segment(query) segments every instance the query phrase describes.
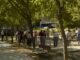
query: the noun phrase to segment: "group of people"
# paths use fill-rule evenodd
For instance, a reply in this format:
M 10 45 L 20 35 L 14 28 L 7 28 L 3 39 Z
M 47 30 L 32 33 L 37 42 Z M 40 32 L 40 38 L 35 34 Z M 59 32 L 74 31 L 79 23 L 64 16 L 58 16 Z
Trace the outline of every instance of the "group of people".
M 21 44 L 19 43 L 23 43 L 24 44 L 26 42 L 28 46 L 33 46 L 34 49 L 36 46 L 36 41 L 39 40 L 41 41 L 37 43 L 40 43 L 39 47 L 40 46 L 45 47 L 46 46 L 45 42 L 46 44 L 46 40 L 48 36 L 47 33 L 47 31 L 43 30 L 39 31 L 41 32 L 33 31 L 33 37 L 32 37 L 30 32 L 18 31 L 18 34 L 17 34 L 19 45 Z M 57 47 L 58 45 L 59 36 L 58 32 L 53 32 L 53 41 L 54 47 Z M 37 40 L 38 35 L 39 37 Z
M 50 33 L 44 30 L 39 31 L 41 32 L 33 31 L 33 37 L 32 37 L 30 32 L 25 31 L 21 30 L 18 31 L 15 31 L 17 32 L 13 34 L 16 36 L 16 39 L 18 42 L 20 46 L 23 42 L 23 44 L 27 44 L 27 46 L 32 46 L 32 44 L 34 49 L 36 45 L 36 41 L 39 39 L 37 39 L 38 35 L 39 37 L 40 42 L 39 42 L 41 47 L 42 45 L 44 47 L 46 44 L 45 45 L 47 37 L 49 37 L 48 33 Z M 53 42 L 55 48 L 56 46 L 57 48 L 59 37 L 59 36 L 58 32 L 54 32 L 53 34 L 53 38 L 54 44 Z M 4 30 L 1 31 L 2 40 L 3 42 L 4 34 Z
M 80 28 L 79 28 L 75 31 L 77 42 L 78 40 L 78 44 L 80 44 Z
M 16 33 L 16 37 L 19 44 L 20 46 L 21 43 L 26 44 L 28 45 L 26 46 L 33 46 L 34 49 L 36 46 L 36 41 L 39 40 L 41 41 L 39 42 L 41 47 L 42 45 L 44 47 L 46 44 L 46 40 L 49 38 L 46 38 L 50 36 L 49 35 L 48 33 L 50 33 L 44 30 L 40 30 L 39 32 L 35 31 L 34 30 L 32 34 L 33 34 L 32 36 L 30 32 L 19 30 L 21 31 L 17 31 Z M 59 36 L 60 35 L 58 31 L 54 31 L 52 32 L 53 34 L 53 43 L 54 47 L 57 47 L 58 46 Z M 72 36 L 73 38 L 72 33 L 70 30 L 66 30 L 68 31 L 65 31 L 65 34 L 68 41 L 68 46 L 70 44 L 70 40 L 72 40 Z M 75 33 L 76 38 L 80 43 L 80 29 L 77 29 Z M 4 35 L 4 31 L 3 30 L 1 32 L 2 40 L 3 42 Z M 39 39 L 36 38 L 39 36 Z
M 22 31 L 17 31 L 17 34 L 16 35 L 19 45 L 22 43 L 25 44 L 25 41 L 29 47 L 30 45 L 31 47 L 32 38 L 30 32 Z
M 65 31 L 65 33 L 67 40 L 68 45 L 70 45 L 71 41 L 71 40 L 75 40 L 79 42 L 77 43 L 80 44 L 80 28 L 77 29 L 73 32 L 70 30 Z
M 67 45 L 69 46 L 71 42 L 71 40 L 75 40 L 79 42 L 77 43 L 80 44 L 80 28 L 79 28 L 74 31 L 74 32 L 69 29 L 66 31 L 65 30 L 65 34 L 67 41 Z M 53 43 L 54 47 L 57 47 L 58 46 L 59 36 L 60 35 L 58 31 L 53 31 Z M 43 45 L 44 47 L 45 43 L 47 34 L 46 33 L 48 32 L 44 31 L 41 30 L 40 34 L 39 32 L 40 40 L 41 45 Z
M 45 46 L 45 43 L 47 39 L 48 36 L 49 38 L 49 35 L 47 35 L 47 31 L 42 30 L 39 32 L 40 40 L 40 44 L 43 46 Z M 51 32 L 53 33 L 53 43 L 54 47 L 57 47 L 58 45 L 59 35 L 60 34 L 56 31 Z M 50 40 L 49 39 L 49 41 L 50 41 Z

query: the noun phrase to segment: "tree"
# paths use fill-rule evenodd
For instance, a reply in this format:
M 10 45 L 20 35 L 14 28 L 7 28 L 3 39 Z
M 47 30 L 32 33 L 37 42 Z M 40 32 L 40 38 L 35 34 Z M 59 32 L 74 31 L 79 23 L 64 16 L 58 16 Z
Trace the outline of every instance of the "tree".
M 68 56 L 67 47 L 67 41 L 64 30 L 63 21 L 64 9 L 64 1 L 62 0 L 63 1 L 56 0 L 56 5 L 57 5 L 59 9 L 58 10 L 58 18 L 57 16 L 60 26 L 62 35 L 64 42 L 64 60 L 68 60 Z M 62 3 L 62 4 L 61 5 L 61 3 Z
M 71 14 L 70 15 L 65 6 L 66 6 L 66 3 L 68 3 L 69 5 L 74 5 L 74 6 L 77 5 L 77 1 L 75 0 L 73 2 L 71 0 L 56 0 L 56 4 L 58 6 L 58 20 L 60 25 L 61 31 L 64 40 L 64 60 L 68 60 L 68 52 L 67 52 L 67 40 L 65 35 L 65 32 L 64 32 L 64 25 L 62 24 L 67 21 L 70 22 L 69 24 L 73 24 L 72 19 L 73 18 Z M 67 15 L 69 15 L 67 16 Z M 66 12 L 67 12 L 67 13 Z M 66 20 L 67 19 L 67 20 Z M 71 21 L 71 22 L 70 22 Z M 69 26 L 69 25 L 68 26 Z
M 76 24 L 76 27 L 78 25 L 79 27 L 79 23 L 77 22 L 80 22 L 79 20 L 80 20 L 78 12 L 76 14 L 76 11 L 79 11 L 79 7 L 80 7 L 79 3 L 80 1 L 79 1 L 77 6 L 77 1 L 75 0 L 71 1 L 73 0 L 63 0 L 65 1 L 61 0 L 60 1 L 58 0 L 48 0 L 46 3 L 46 0 L 8 0 L 8 3 L 6 3 L 10 6 L 8 8 L 10 9 L 9 14 L 7 12 L 7 20 L 6 18 L 5 22 L 6 20 L 10 22 L 7 24 L 14 26 L 12 25 L 16 25 L 11 23 L 15 22 L 13 20 L 15 19 L 17 22 L 19 19 L 19 22 L 15 24 L 17 24 L 21 21 L 22 22 L 23 21 L 23 23 L 20 23 L 22 24 L 25 22 L 22 20 L 26 20 L 24 21 L 27 22 L 27 25 L 31 33 L 32 36 L 33 34 L 32 35 L 33 31 L 33 26 L 32 28 L 33 24 L 34 24 L 43 18 L 47 18 L 51 19 L 58 18 L 59 23 L 60 25 L 61 31 L 64 41 L 64 54 L 65 52 L 64 56 L 65 58 L 63 59 L 67 60 L 67 42 L 66 44 L 67 38 L 66 40 L 64 29 L 64 24 L 65 26 L 65 27 L 69 27 L 70 24 L 71 28 L 73 26 Z M 14 16 L 16 13 L 18 16 L 14 18 Z M 12 11 L 17 12 L 14 14 L 12 12 Z M 18 25 L 22 26 L 20 24 Z M 3 5 L 5 6 L 4 3 Z M 4 10 L 6 11 L 5 8 Z M 77 15 L 76 17 L 74 16 Z M 3 0 L 5 1 L 7 0 Z M 57 17 L 56 16 L 57 14 Z

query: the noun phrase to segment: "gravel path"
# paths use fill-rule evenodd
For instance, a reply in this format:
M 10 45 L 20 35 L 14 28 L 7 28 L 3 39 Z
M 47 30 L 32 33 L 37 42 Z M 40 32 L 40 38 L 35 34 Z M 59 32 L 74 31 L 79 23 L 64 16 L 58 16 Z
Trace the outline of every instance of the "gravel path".
M 1 42 L 0 40 L 0 60 L 33 60 L 33 58 L 32 57 L 27 55 L 26 53 L 25 55 L 26 50 L 21 48 L 12 48 L 12 45 L 5 42 Z M 27 50 L 27 52 L 31 53 L 30 52 L 32 51 Z
M 45 55 L 34 55 L 34 54 L 32 54 L 32 51 L 30 49 L 25 49 L 21 47 L 12 47 L 12 45 L 5 42 L 2 42 L 0 41 L 0 60 L 63 60 L 63 52 L 62 52 L 62 48 L 58 47 L 57 48 L 53 48 L 51 55 L 45 54 Z M 69 53 L 69 60 L 80 60 L 80 46 L 69 46 L 68 48 L 70 48 L 68 53 Z M 30 54 L 31 53 L 31 54 Z

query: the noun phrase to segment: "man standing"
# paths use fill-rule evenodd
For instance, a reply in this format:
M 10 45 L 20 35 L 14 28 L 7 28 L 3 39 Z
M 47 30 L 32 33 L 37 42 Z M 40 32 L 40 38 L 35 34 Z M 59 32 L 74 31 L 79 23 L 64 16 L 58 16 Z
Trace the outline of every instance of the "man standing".
M 21 29 L 18 33 L 18 42 L 20 47 L 20 43 L 22 42 L 23 36 L 23 31 Z
M 80 27 L 77 32 L 77 36 L 78 44 L 80 44 Z
M 59 36 L 58 32 L 54 32 L 53 35 L 54 47 L 57 47 L 58 45 Z
M 67 42 L 68 47 L 70 45 L 70 41 L 72 38 L 71 31 L 69 29 L 66 34 Z
M 32 38 L 30 32 L 28 32 L 27 35 L 27 44 L 30 48 L 32 43 Z
M 46 34 L 45 31 L 41 30 L 39 34 L 40 38 L 40 47 L 41 45 L 43 49 L 45 45 Z
M 34 31 L 33 34 L 33 41 L 32 39 L 33 43 L 33 47 L 35 50 L 37 38 L 37 31 Z
M 4 31 L 3 30 L 1 32 L 2 40 L 3 42 L 4 35 Z

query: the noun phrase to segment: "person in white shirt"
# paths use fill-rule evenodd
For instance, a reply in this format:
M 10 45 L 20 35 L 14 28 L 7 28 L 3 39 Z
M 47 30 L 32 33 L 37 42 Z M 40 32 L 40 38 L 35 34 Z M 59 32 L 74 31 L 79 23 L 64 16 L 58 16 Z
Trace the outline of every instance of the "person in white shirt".
M 78 29 L 77 36 L 78 44 L 80 44 L 80 29 Z
M 54 32 L 53 35 L 54 47 L 57 47 L 58 46 L 59 34 L 58 32 Z
M 71 32 L 69 29 L 66 34 L 67 42 L 69 46 L 70 43 L 71 38 L 72 40 Z

